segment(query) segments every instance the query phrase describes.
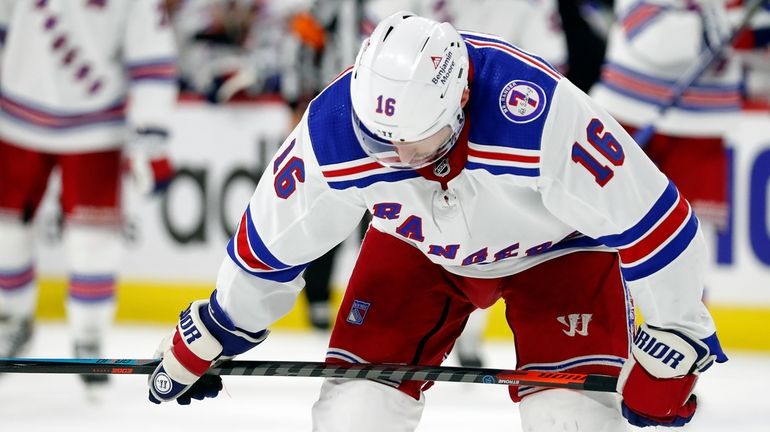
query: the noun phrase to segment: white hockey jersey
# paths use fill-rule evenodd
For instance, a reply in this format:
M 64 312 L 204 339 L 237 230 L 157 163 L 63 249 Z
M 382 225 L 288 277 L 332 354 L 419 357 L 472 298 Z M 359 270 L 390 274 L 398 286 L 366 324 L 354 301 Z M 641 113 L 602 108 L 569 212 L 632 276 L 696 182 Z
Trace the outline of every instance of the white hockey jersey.
M 675 136 L 706 137 L 722 136 L 735 121 L 741 105 L 741 73 L 739 63 L 726 58 L 717 61 L 686 91 L 676 105 L 666 110 L 662 118 L 657 119 L 660 107 L 669 105 L 677 80 L 681 79 L 694 67 L 701 52 L 707 49 L 704 40 L 705 31 L 702 18 L 696 10 L 688 9 L 683 0 L 615 0 L 616 20 L 610 31 L 607 53 L 600 80 L 590 94 L 621 122 L 636 127 L 643 127 L 654 121 L 659 132 Z
M 258 332 L 289 312 L 302 285 L 301 273 L 307 264 L 346 238 L 357 226 L 365 210 L 373 213 L 372 227 L 416 247 L 434 263 L 456 274 L 482 279 L 515 274 L 546 260 L 577 250 L 593 249 L 619 250 L 623 276 L 649 324 L 678 329 L 706 340 L 718 354 L 714 323 L 701 300 L 705 261 L 704 242 L 696 217 L 687 202 L 610 115 L 546 63 L 498 39 L 483 35 L 463 33 L 470 59 L 470 100 L 466 108 L 465 136 L 452 151 L 468 152 L 464 165 L 448 169 L 440 160 L 433 168 L 435 175 L 447 174 L 446 188 L 414 171 L 385 168 L 366 155 L 356 139 L 351 123 L 350 71 L 346 71 L 311 103 L 304 117 L 269 164 L 230 243 L 217 280 L 217 301 L 241 329 Z M 360 256 L 358 265 L 366 265 L 366 256 Z
M 166 129 L 177 96 L 175 48 L 172 31 L 160 0 L 0 0 L 0 30 L 5 34 L 0 73 L 0 136 L 18 145 L 37 150 L 59 153 L 89 151 L 118 147 L 124 143 L 130 130 L 148 127 Z

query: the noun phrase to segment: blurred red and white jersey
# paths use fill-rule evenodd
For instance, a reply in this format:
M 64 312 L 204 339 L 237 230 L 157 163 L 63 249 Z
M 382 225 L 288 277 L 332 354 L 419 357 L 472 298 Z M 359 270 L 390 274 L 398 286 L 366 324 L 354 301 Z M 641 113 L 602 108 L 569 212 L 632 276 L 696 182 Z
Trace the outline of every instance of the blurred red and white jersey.
M 365 19 L 369 22 L 374 23 L 400 10 L 408 10 L 439 21 L 450 22 L 459 30 L 488 33 L 502 38 L 518 47 L 542 57 L 558 69 L 564 71 L 567 64 L 567 51 L 565 35 L 562 28 L 556 0 L 373 0 L 366 2 L 364 13 Z
M 18 145 L 35 150 L 58 153 L 90 151 L 119 147 L 127 139 L 127 131 L 136 128 L 167 128 L 168 118 L 176 100 L 176 51 L 170 25 L 161 0 L 38 0 L 34 1 L 0 0 L 0 21 L 2 69 L 0 73 L 0 137 Z
M 632 127 L 643 127 L 654 121 L 658 132 L 672 136 L 707 137 L 721 137 L 734 122 L 741 106 L 741 65 L 729 57 L 720 58 L 692 85 L 688 88 L 675 106 L 666 109 L 662 118 L 656 121 L 659 109 L 668 105 L 679 81 L 687 76 L 698 63 L 700 54 L 709 48 L 707 34 L 709 30 L 696 3 L 683 0 L 617 0 L 615 4 L 616 20 L 610 31 L 607 54 L 600 82 L 592 90 L 591 94 L 599 102 L 619 121 Z M 714 24 L 723 26 L 723 36 L 730 34 L 724 7 L 715 0 L 714 4 L 719 6 L 719 16 Z
M 744 71 L 744 90 L 747 103 L 753 107 L 762 107 L 766 109 L 770 108 L 770 3 L 765 2 L 764 6 L 755 13 L 748 28 L 743 30 L 737 38 L 734 45 L 737 57 L 742 63 Z M 728 4 L 728 16 L 736 28 L 746 13 L 746 9 L 752 2 L 745 0 L 730 0 Z

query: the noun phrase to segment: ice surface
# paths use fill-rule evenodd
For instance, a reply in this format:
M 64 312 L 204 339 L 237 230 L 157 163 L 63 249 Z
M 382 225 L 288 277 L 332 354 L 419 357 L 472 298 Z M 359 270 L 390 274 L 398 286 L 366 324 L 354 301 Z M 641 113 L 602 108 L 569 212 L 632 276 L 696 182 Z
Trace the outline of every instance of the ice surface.
M 310 431 L 310 411 L 321 383 L 321 378 L 243 377 L 224 377 L 227 394 L 186 407 L 173 404 L 154 405 L 147 401 L 146 376 L 114 376 L 100 403 L 89 402 L 81 382 L 75 375 L 6 374 L 0 377 L 0 432 L 120 432 L 124 431 L 161 432 L 235 432 L 244 431 L 277 432 Z M 691 425 L 679 430 L 709 432 L 719 431 L 754 432 L 770 430 L 770 399 L 766 392 L 770 385 L 770 354 L 728 353 L 732 358 L 728 363 L 715 366 L 701 378 L 698 389 L 701 406 Z M 427 404 L 418 432 L 474 431 L 521 431 L 516 405 L 510 402 L 505 386 L 450 383 L 438 383 L 427 392 Z M 253 359 L 323 361 L 327 339 L 324 334 L 274 332 L 266 343 L 241 358 Z M 117 325 L 112 332 L 104 357 L 121 358 L 150 358 L 163 335 L 171 330 L 166 326 Z M 29 357 L 71 357 L 69 335 L 65 326 L 57 323 L 42 323 L 38 327 Z M 483 346 L 489 367 L 510 368 L 514 365 L 512 343 L 489 342 Z M 453 365 L 451 356 L 447 365 Z

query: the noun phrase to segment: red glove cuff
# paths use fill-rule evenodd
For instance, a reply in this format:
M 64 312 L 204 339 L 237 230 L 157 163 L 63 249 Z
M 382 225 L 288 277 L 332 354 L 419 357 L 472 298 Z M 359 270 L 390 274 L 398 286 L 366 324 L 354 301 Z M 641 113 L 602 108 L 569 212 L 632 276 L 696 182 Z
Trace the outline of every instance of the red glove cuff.
M 191 351 L 181 338 L 178 327 L 174 334 L 172 345 L 172 353 L 183 367 L 195 375 L 200 376 L 204 374 L 211 366 L 212 362 L 200 358 Z
M 630 409 L 647 417 L 658 419 L 668 419 L 676 416 L 685 417 L 691 416 L 697 407 L 695 403 L 687 403 L 698 376 L 690 374 L 679 378 L 660 379 L 653 376 L 638 364 L 634 364 L 622 390 L 623 400 Z

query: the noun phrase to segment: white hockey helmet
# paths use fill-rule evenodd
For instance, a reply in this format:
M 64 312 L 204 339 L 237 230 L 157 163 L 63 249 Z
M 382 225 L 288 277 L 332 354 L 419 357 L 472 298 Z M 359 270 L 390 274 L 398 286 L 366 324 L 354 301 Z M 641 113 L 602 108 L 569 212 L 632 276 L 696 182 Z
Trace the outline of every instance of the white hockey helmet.
M 353 129 L 365 152 L 385 166 L 402 169 L 417 169 L 435 162 L 445 155 L 455 143 L 464 123 L 461 99 L 468 82 L 468 53 L 461 36 L 449 23 L 442 23 L 416 16 L 409 12 L 398 12 L 380 22 L 369 38 L 364 41 L 355 61 L 351 83 L 352 115 Z

